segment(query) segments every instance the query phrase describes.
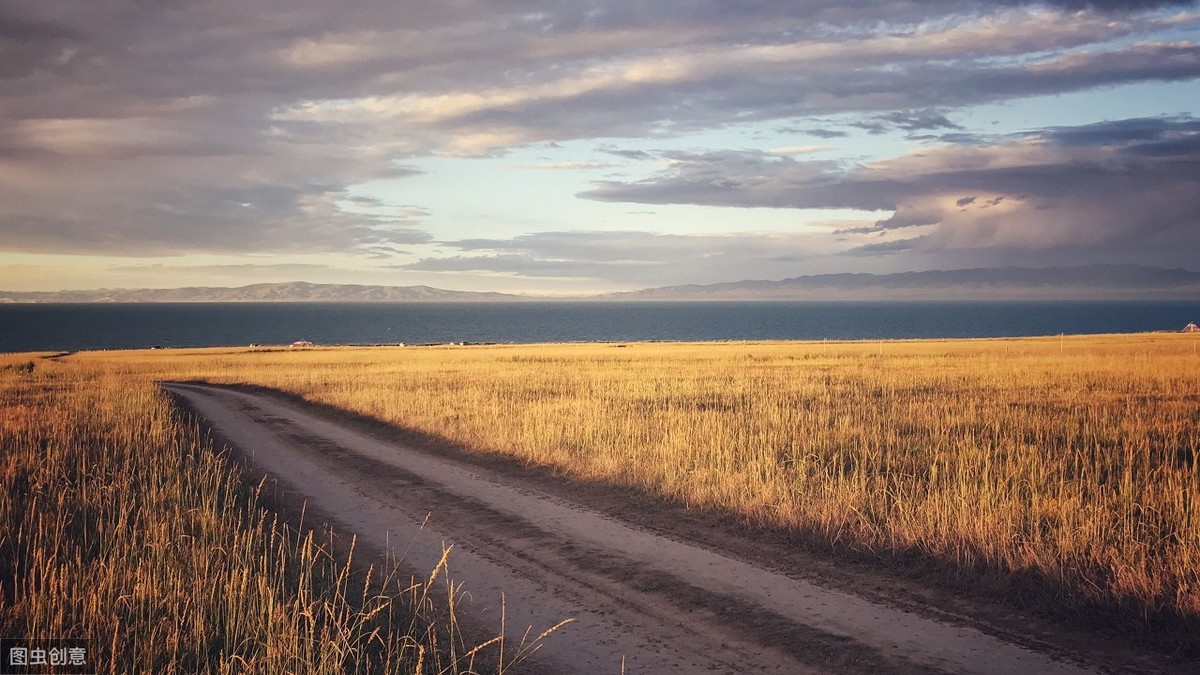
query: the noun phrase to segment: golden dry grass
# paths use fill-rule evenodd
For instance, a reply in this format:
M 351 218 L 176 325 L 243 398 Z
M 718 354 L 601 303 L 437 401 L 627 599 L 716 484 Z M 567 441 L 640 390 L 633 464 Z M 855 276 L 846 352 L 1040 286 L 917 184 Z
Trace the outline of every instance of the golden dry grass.
M 258 489 L 176 412 L 152 381 L 25 355 L 0 355 L 0 634 L 6 637 L 86 639 L 94 672 L 473 673 L 480 654 L 468 649 L 446 604 L 460 590 L 436 568 L 427 579 L 411 579 L 351 565 L 354 545 L 324 532 L 288 528 L 265 506 Z M 504 670 L 507 664 L 488 663 L 487 671 Z
M 81 354 L 65 360 L 73 367 L 125 378 L 198 379 L 259 384 L 444 438 L 478 452 L 499 453 L 579 477 L 634 487 L 684 504 L 733 512 L 758 525 L 791 531 L 828 546 L 888 558 L 917 555 L 955 569 L 967 579 L 1017 580 L 1046 594 L 1045 603 L 1108 615 L 1142 628 L 1200 626 L 1200 362 L 1195 335 L 1162 334 L 1041 339 L 864 343 L 662 344 L 339 349 L 292 351 L 215 350 Z

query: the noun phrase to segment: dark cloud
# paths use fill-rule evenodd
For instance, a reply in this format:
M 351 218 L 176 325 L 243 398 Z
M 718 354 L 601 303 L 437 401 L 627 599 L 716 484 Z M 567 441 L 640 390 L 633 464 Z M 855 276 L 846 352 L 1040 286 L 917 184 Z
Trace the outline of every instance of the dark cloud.
M 795 129 L 785 130 L 795 133 L 803 134 L 823 139 L 842 138 L 851 135 L 846 131 L 837 129 L 821 128 L 806 128 L 804 129 Z
M 942 133 L 940 134 L 910 134 L 906 136 L 909 141 L 934 142 L 953 145 L 987 145 L 993 142 L 992 137 L 971 133 Z
M 1073 10 L 1086 9 L 1096 9 L 1108 11 L 1119 11 L 1123 12 L 1138 11 L 1158 7 L 1184 7 L 1194 5 L 1194 0 L 1045 0 L 1045 4 Z
M 1182 143 L 1175 152 L 1188 152 L 1192 150 L 1197 136 L 1200 132 L 1200 120 L 1187 117 L 1174 119 L 1162 117 L 1106 121 L 1077 127 L 1053 127 L 1040 131 L 1041 135 L 1059 145 L 1075 147 L 1118 145 L 1126 146 L 1133 151 L 1146 154 L 1146 149 L 1168 148 L 1175 144 Z
M 897 129 L 910 132 L 946 129 L 963 130 L 963 127 L 950 121 L 944 113 L 928 110 L 922 111 L 897 111 L 881 115 L 875 115 L 865 120 L 852 123 L 849 125 L 877 134 L 883 133 L 892 129 Z
M 603 145 L 597 148 L 601 152 L 630 160 L 647 160 L 655 158 L 651 153 L 642 150 L 630 149 L 622 149 L 612 145 Z
M 1020 136 L 996 138 L 991 145 L 940 146 L 863 166 L 841 166 L 745 152 L 696 154 L 678 158 L 673 168 L 634 183 L 600 182 L 582 196 L 600 200 L 660 204 L 680 203 L 744 207 L 843 208 L 892 211 L 892 215 L 877 222 L 874 228 L 842 228 L 836 234 L 853 236 L 902 230 L 926 230 L 904 240 L 863 244 L 855 252 L 876 254 L 914 248 L 926 251 L 958 249 L 1009 251 L 1014 259 L 1031 250 L 1053 250 L 1092 254 L 1152 253 L 1187 264 L 1181 251 L 1200 250 L 1200 231 L 1195 226 L 1195 214 L 1200 212 L 1200 119 L 1160 117 L 1045 130 Z
M 865 244 L 853 247 L 846 251 L 845 255 L 862 256 L 887 255 L 903 252 L 918 250 L 929 241 L 928 235 L 917 237 L 893 240 L 884 242 Z

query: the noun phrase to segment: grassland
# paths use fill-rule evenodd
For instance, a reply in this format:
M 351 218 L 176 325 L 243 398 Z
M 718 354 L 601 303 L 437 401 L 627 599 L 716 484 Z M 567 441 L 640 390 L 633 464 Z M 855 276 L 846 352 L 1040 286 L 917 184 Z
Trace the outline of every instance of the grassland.
M 337 349 L 294 351 L 206 350 L 74 355 L 55 364 L 104 382 L 192 379 L 267 386 L 444 439 L 472 451 L 504 455 L 574 477 L 632 488 L 689 506 L 737 514 L 749 525 L 793 534 L 804 545 L 873 559 L 885 566 L 913 559 L 932 561 L 963 583 L 981 582 L 1038 610 L 1088 617 L 1148 634 L 1172 634 L 1195 649 L 1200 610 L 1200 366 L 1195 335 L 1164 334 L 1041 339 L 864 343 L 666 344 Z
M 461 591 L 438 567 L 422 580 L 399 576 L 392 565 L 352 565 L 354 540 L 338 539 L 330 531 L 285 526 L 267 506 L 269 499 L 191 424 L 181 417 L 150 379 L 112 375 L 107 369 L 42 359 L 40 355 L 0 355 L 0 635 L 7 637 L 85 639 L 93 672 L 458 673 L 504 670 L 506 663 L 487 662 L 459 634 L 450 601 Z

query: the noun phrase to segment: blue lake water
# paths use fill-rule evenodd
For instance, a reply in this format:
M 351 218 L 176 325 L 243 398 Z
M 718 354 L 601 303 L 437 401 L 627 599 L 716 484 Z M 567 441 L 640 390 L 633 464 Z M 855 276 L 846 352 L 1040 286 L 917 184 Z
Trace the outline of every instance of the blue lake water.
M 1200 321 L 1199 301 L 1144 302 L 580 302 L 458 303 L 225 303 L 0 305 L 0 351 L 62 350 L 285 344 L 302 338 L 320 345 L 349 344 L 471 342 L 511 343 L 662 340 L 699 341 L 785 339 L 790 340 L 1024 336 L 1178 330 L 1191 321 Z

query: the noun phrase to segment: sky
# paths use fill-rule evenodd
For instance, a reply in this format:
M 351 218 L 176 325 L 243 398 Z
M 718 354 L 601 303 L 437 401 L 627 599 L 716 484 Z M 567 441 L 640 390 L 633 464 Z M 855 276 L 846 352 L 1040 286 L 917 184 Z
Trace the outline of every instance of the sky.
M 1200 269 L 1200 8 L 1194 2 L 901 0 L 607 0 L 446 0 L 439 2 L 275 0 L 5 0 L 0 5 L 0 290 L 39 290 L 240 285 L 295 280 L 564 295 L 824 273 L 1124 263 Z

